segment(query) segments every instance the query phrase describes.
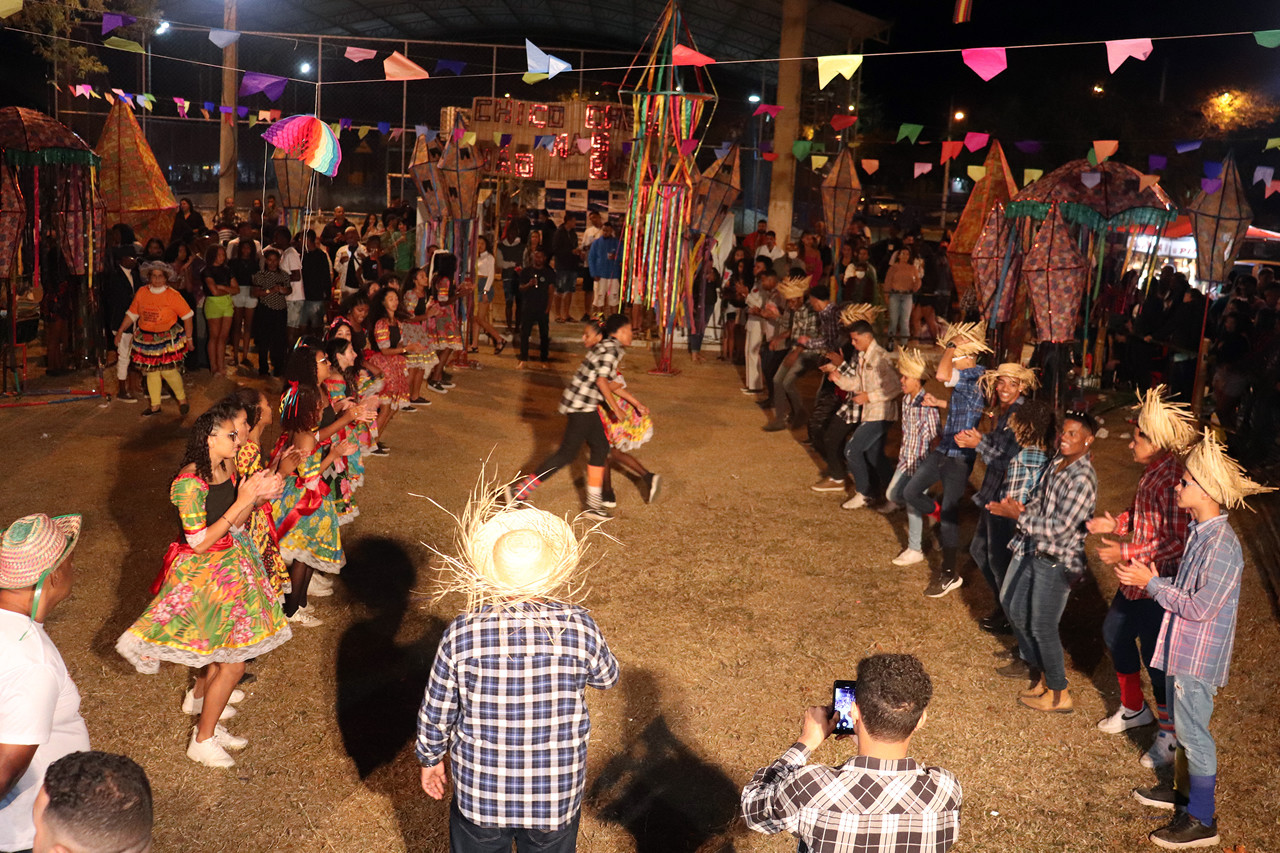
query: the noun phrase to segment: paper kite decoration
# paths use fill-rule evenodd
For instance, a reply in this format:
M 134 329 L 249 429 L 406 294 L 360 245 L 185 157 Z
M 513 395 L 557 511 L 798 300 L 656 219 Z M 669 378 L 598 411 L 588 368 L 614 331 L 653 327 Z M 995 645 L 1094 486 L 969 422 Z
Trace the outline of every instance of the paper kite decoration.
M 141 241 L 155 237 L 168 242 L 177 201 L 131 109 L 123 101 L 117 101 L 108 115 L 96 151 L 102 159 L 98 174 L 101 195 L 112 222 L 123 222 L 132 226 Z
M 822 199 L 824 215 L 829 233 L 842 236 L 847 233 L 860 206 L 861 194 L 861 186 L 854 166 L 853 157 L 848 147 L 842 147 L 833 167 L 823 180 L 820 191 Z
M 318 172 L 329 177 L 336 175 L 342 156 L 340 145 L 333 129 L 314 115 L 295 115 L 276 122 L 261 135 L 264 139 Z
M 1055 203 L 1036 233 L 1022 266 L 1022 278 L 1028 288 L 1038 337 L 1041 342 L 1064 343 L 1072 341 L 1090 271 L 1089 264 L 1072 235 L 1059 205 Z
M 1253 218 L 1251 208 L 1245 196 L 1233 155 L 1229 153 L 1223 164 L 1219 187 L 1213 193 L 1204 188 L 1188 207 L 1195 235 L 1197 254 L 1197 275 L 1200 280 L 1208 282 L 1225 282 L 1227 274 L 1231 269 Z
M 525 44 L 526 48 L 527 70 L 528 75 L 545 74 L 546 79 L 550 79 L 565 71 L 573 70 L 571 64 L 559 58 L 547 54 L 537 47 L 526 38 Z

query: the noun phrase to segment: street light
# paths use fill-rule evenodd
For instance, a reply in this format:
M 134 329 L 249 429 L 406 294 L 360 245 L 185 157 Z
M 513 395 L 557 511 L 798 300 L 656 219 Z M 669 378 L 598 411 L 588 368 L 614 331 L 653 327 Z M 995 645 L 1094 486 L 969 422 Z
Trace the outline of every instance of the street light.
M 311 72 L 312 68 L 311 64 L 305 61 L 300 64 L 299 69 L 300 73 L 307 74 Z
M 760 102 L 761 98 L 758 94 L 752 94 L 747 97 L 749 102 L 754 104 Z
M 953 117 L 954 121 L 962 121 L 966 118 L 966 114 L 962 111 L 956 111 Z
M 1100 95 L 1104 94 L 1104 87 L 1100 84 L 1095 84 L 1092 88 L 1092 92 L 1096 95 Z
M 168 32 L 170 28 L 169 22 L 161 20 L 154 31 L 154 35 L 162 35 Z

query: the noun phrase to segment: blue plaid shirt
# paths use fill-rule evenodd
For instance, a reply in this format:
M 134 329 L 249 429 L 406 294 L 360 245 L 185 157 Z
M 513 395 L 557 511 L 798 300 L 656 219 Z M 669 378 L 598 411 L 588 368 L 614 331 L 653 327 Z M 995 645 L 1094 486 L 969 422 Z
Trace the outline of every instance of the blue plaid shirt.
M 1234 640 L 1243 566 L 1242 547 L 1224 513 L 1203 522 L 1190 521 L 1188 537 L 1176 578 L 1156 577 L 1147 583 L 1146 592 L 1166 610 L 1150 664 L 1174 676 L 1189 676 L 1220 687 L 1226 684 Z
M 1024 398 L 1020 395 L 1004 413 L 999 416 L 993 429 L 982 437 L 976 449 L 986 465 L 982 484 L 973 499 L 978 508 L 985 508 L 987 503 L 999 500 L 1009 465 L 1021 449 L 1012 430 L 1008 425 L 1009 416 L 1023 404 Z
M 479 826 L 553 831 L 568 825 L 580 809 L 585 780 L 590 721 L 584 694 L 587 686 L 603 689 L 613 686 L 619 678 L 618 664 L 593 619 L 579 606 L 548 603 L 529 603 L 504 609 L 489 607 L 457 617 L 443 633 L 419 715 L 416 754 L 422 766 L 432 767 L 450 753 L 456 801 L 462 815 Z
M 959 379 L 952 391 L 948 404 L 948 413 L 937 449 L 948 456 L 960 458 L 972 463 L 976 457 L 975 450 L 958 447 L 954 439 L 957 433 L 977 426 L 983 414 L 984 396 L 978 382 L 979 378 L 985 373 L 985 368 L 978 366 L 957 371 Z
M 999 499 L 1012 498 L 1025 505 L 1044 473 L 1049 457 L 1045 450 L 1037 447 L 1023 447 L 1009 464 Z

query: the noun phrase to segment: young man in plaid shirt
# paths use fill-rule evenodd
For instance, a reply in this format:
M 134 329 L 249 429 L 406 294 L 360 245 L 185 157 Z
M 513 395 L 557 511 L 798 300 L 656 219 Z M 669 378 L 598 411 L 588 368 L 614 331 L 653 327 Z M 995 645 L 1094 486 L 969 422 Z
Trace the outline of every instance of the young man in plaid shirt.
M 1131 541 L 1123 544 L 1104 537 L 1098 551 L 1099 558 L 1109 566 L 1139 560 L 1153 565 L 1161 577 L 1174 578 L 1183 552 L 1190 516 L 1178 505 L 1177 488 L 1183 472 L 1180 456 L 1196 433 L 1189 412 L 1160 398 L 1163 386 L 1150 390 L 1143 402 L 1129 448 L 1136 462 L 1146 466 L 1130 508 L 1114 518 L 1109 512 L 1088 522 L 1088 531 L 1094 534 L 1131 535 Z M 1117 734 L 1159 720 L 1159 733 L 1141 761 L 1144 767 L 1164 767 L 1173 763 L 1178 741 L 1168 711 L 1165 672 L 1152 667 L 1152 656 L 1165 611 L 1142 587 L 1120 585 L 1103 623 L 1103 636 L 1112 657 L 1121 693 L 1121 704 L 1115 713 L 1097 723 L 1102 732 Z M 1156 705 L 1155 718 L 1143 697 L 1140 667 L 1146 665 Z
M 1175 578 L 1162 577 L 1155 566 L 1137 559 L 1116 566 L 1115 573 L 1120 583 L 1144 589 L 1165 611 L 1150 665 L 1165 672 L 1167 688 L 1173 693 L 1173 718 L 1180 750 L 1184 753 L 1188 775 L 1184 778 L 1177 774 L 1178 790 L 1166 783 L 1134 790 L 1134 797 L 1145 804 L 1176 811 L 1173 821 L 1148 835 L 1159 848 L 1176 849 L 1218 845 L 1216 818 L 1216 745 L 1208 729 L 1218 689 L 1226 684 L 1234 641 L 1243 566 L 1243 552 L 1224 509 L 1243 506 L 1245 496 L 1272 490 L 1250 482 L 1209 431 L 1190 451 L 1176 488 L 1178 506 L 1190 512 L 1189 534 Z
M 939 408 L 926 403 L 927 394 L 923 388 L 928 376 L 928 364 L 917 349 L 901 350 L 897 365 L 902 396 L 901 409 L 901 441 L 897 465 L 889 484 L 886 502 L 876 509 L 886 515 L 906 506 L 908 543 L 903 551 L 890 562 L 897 566 L 910 566 L 924 561 L 923 544 L 923 516 L 906 502 L 904 495 L 907 485 L 937 437 L 941 421 Z
M 830 706 L 809 707 L 802 717 L 800 737 L 777 761 L 757 771 L 741 793 L 742 812 L 750 829 L 767 834 L 789 832 L 800 840 L 800 850 L 809 853 L 859 853 L 890 850 L 896 853 L 946 853 L 958 839 L 962 789 L 956 777 L 943 768 L 922 766 L 908 756 L 911 737 L 923 722 L 933 686 L 918 659 L 908 654 L 879 654 L 859 661 L 853 711 L 858 754 L 837 767 L 808 763 L 810 756 L 833 732 L 840 715 Z

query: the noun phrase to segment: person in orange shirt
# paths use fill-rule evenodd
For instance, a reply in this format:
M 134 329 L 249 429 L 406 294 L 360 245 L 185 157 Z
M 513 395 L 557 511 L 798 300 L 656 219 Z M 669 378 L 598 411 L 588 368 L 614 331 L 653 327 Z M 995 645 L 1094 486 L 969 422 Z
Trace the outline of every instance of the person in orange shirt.
M 192 351 L 192 324 L 193 312 L 181 295 L 169 286 L 171 268 L 162 262 L 144 266 L 146 285 L 138 290 L 116 335 L 117 344 L 130 327 L 137 326 L 134 336 L 132 361 L 146 376 L 150 406 L 142 412 L 144 416 L 158 414 L 160 410 L 161 379 L 167 383 L 178 401 L 181 414 L 185 416 L 189 410 L 180 369 L 187 352 Z

